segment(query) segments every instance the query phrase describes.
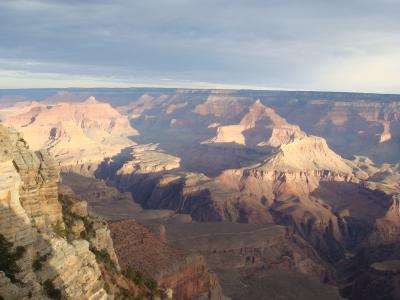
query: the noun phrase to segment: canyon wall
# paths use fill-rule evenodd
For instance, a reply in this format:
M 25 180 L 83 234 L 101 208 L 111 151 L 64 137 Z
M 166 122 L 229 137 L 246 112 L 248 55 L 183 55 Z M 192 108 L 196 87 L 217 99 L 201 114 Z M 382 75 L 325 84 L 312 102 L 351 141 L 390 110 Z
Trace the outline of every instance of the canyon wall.
M 89 250 L 89 243 L 81 239 L 69 242 L 62 236 L 66 226 L 63 221 L 62 208 L 58 200 L 58 192 L 57 185 L 59 181 L 58 169 L 55 162 L 45 151 L 33 152 L 29 151 L 25 142 L 21 135 L 9 128 L 0 125 L 1 159 L 1 197 L 0 234 L 4 238 L 3 243 L 11 246 L 7 253 L 2 253 L 3 259 L 15 251 L 17 255 L 14 268 L 9 268 L 0 272 L 1 279 L 0 294 L 4 299 L 44 299 L 52 295 L 69 299 L 85 298 L 90 299 L 109 299 L 103 287 L 100 268 L 96 261 L 95 255 Z
M 173 299 L 208 299 L 213 300 L 222 299 L 226 299 L 222 292 L 218 279 L 214 273 L 210 271 L 203 257 L 199 255 L 188 254 L 187 251 L 179 250 L 168 245 L 147 228 L 133 220 L 114 221 L 110 225 L 116 252 L 122 269 L 127 270 L 130 266 L 134 266 L 139 269 L 143 273 L 156 279 L 160 286 L 167 290 L 171 290 Z

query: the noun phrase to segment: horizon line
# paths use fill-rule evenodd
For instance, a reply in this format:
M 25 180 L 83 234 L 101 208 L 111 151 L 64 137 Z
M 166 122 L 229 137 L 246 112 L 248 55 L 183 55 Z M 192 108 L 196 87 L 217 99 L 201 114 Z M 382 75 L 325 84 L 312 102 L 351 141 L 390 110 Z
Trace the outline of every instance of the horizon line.
M 147 86 L 143 85 L 143 86 L 112 87 L 104 86 L 80 87 L 76 86 L 64 87 L 36 87 L 6 88 L 0 87 L 0 91 L 9 90 L 17 91 L 20 90 L 67 90 L 80 89 L 84 90 L 99 89 L 121 89 L 154 89 L 177 90 L 185 90 L 192 91 L 196 90 L 203 91 L 219 91 L 217 90 L 226 91 L 261 91 L 284 92 L 303 92 L 326 93 L 356 94 L 384 95 L 391 95 L 400 96 L 400 91 L 399 93 L 391 92 L 374 92 L 352 91 L 343 91 L 311 89 L 299 89 L 277 88 L 235 88 L 225 87 L 221 88 L 215 87 L 176 87 L 168 86 L 170 87 L 156 86 Z

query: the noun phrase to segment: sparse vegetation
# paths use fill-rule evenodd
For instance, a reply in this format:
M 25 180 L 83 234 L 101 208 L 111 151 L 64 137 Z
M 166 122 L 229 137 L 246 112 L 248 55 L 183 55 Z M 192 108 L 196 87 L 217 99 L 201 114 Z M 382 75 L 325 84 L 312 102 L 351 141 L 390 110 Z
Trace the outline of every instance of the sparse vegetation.
M 63 209 L 63 219 L 65 226 L 65 228 L 58 223 L 54 226 L 53 230 L 57 235 L 62 237 L 66 236 L 68 240 L 78 238 L 79 237 L 88 241 L 90 245 L 90 251 L 95 255 L 97 263 L 110 272 L 118 272 L 115 264 L 107 250 L 104 249 L 100 250 L 94 247 L 91 241 L 96 235 L 96 228 L 101 225 L 108 226 L 103 220 L 103 224 L 100 224 L 101 221 L 92 217 L 83 217 L 72 212 L 70 208 L 72 203 L 74 202 L 74 199 L 67 195 L 59 194 L 59 200 Z M 126 278 L 139 287 L 139 291 L 137 295 L 131 291 L 117 284 L 118 288 L 111 287 L 109 283 L 105 282 L 103 287 L 107 293 L 111 294 L 111 290 L 115 291 L 114 299 L 126 300 L 127 299 L 135 300 L 146 299 L 153 299 L 162 294 L 158 290 L 158 284 L 154 279 L 146 277 L 142 272 L 131 267 L 125 272 Z M 79 233 L 79 236 L 74 235 L 66 229 L 70 228 L 78 220 L 82 220 L 85 229 Z M 41 261 L 39 258 L 36 265 L 41 267 Z
M 88 219 L 86 218 L 84 218 L 82 219 L 84 223 L 85 229 L 87 236 L 88 236 L 94 231 L 93 227 L 93 223 Z
M 147 288 L 149 288 L 149 289 L 152 293 L 156 293 L 158 289 L 158 285 L 157 281 L 152 278 L 145 278 L 144 283 Z
M 8 242 L 4 236 L 0 234 L 0 270 L 4 272 L 9 279 L 13 282 L 14 282 L 18 281 L 15 279 L 15 274 L 19 272 L 20 270 L 16 263 L 19 258 L 21 258 L 25 251 L 26 250 L 19 247 L 16 248 L 19 249 L 14 252 L 13 250 L 12 252 L 12 243 Z
M 135 295 L 130 291 L 126 289 L 122 288 L 120 288 L 120 292 L 115 294 L 114 300 L 124 300 L 133 299 L 131 300 L 137 299 L 133 296 Z
M 50 280 L 46 280 L 44 283 L 43 287 L 45 292 L 46 292 L 47 296 L 51 298 L 52 299 L 56 299 L 58 300 L 62 298 L 61 291 L 55 287 L 52 281 Z
M 110 256 L 108 252 L 104 249 L 103 249 L 99 251 L 96 249 L 92 247 L 90 249 L 95 255 L 96 259 L 98 263 L 103 263 L 107 265 L 111 265 L 115 267 L 115 265 Z
M 129 266 L 125 273 L 125 276 L 132 281 L 137 285 L 140 287 L 144 287 L 148 289 L 148 293 L 142 293 L 137 296 L 136 299 L 145 299 L 146 295 L 148 299 L 152 299 L 156 297 L 155 296 L 159 294 L 157 281 L 152 278 L 145 276 L 141 271 L 137 270 L 136 270 L 131 266 Z
M 65 225 L 65 227 L 60 228 L 57 228 L 58 233 L 61 234 L 58 236 L 63 236 L 64 234 L 69 243 L 70 242 L 74 239 L 76 238 L 72 233 L 70 230 L 76 220 L 80 219 L 84 219 L 78 215 L 70 211 L 71 203 L 73 202 L 69 195 L 59 194 L 58 199 L 62 207 L 63 216 L 63 220 Z M 87 238 L 84 239 L 88 240 Z
M 59 220 L 52 226 L 52 228 L 54 232 L 58 237 L 66 239 L 67 235 L 67 231 L 63 223 Z
M 141 286 L 143 285 L 144 281 L 144 277 L 143 273 L 138 270 L 136 270 L 131 266 L 129 266 L 126 272 L 126 277 L 134 282 L 136 285 Z

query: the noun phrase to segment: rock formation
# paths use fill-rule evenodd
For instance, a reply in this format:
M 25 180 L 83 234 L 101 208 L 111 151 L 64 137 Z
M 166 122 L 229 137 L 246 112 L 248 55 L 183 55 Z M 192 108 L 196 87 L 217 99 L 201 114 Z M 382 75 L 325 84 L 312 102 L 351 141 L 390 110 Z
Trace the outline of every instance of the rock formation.
M 150 173 L 154 173 L 172 170 L 180 167 L 180 158 L 170 155 L 158 149 L 156 145 L 140 145 L 138 146 L 132 147 L 131 157 L 133 158 L 126 162 L 122 166 L 117 172 L 118 175 L 128 175 L 134 173 L 143 174 Z
M 249 109 L 249 111 L 242 119 L 238 125 L 233 125 L 221 126 L 217 128 L 217 136 L 205 142 L 210 143 L 234 143 L 251 146 L 268 146 L 277 147 L 285 143 L 292 141 L 294 138 L 304 136 L 304 134 L 299 127 L 288 123 L 285 119 L 280 116 L 272 109 L 263 105 L 258 99 Z
M 58 194 L 57 185 L 59 180 L 57 167 L 55 161 L 44 151 L 34 153 L 28 150 L 26 144 L 21 135 L 10 129 L 0 124 L 1 156 L 1 201 L 0 234 L 12 245 L 12 249 L 19 249 L 20 257 L 17 262 L 19 268 L 11 275 L 5 270 L 0 273 L 1 278 L 0 295 L 6 299 L 12 299 L 45 298 L 51 294 L 56 294 L 68 299 L 84 298 L 89 299 L 108 299 L 107 294 L 103 287 L 100 268 L 96 261 L 95 255 L 89 250 L 89 242 L 80 239 L 69 242 L 62 237 L 65 227 L 63 220 L 62 208 L 58 200 Z
M 223 295 L 216 275 L 208 269 L 203 257 L 198 255 L 189 255 L 184 251 L 180 250 L 176 250 L 157 238 L 153 233 L 143 226 L 133 220 L 125 220 L 110 223 L 112 235 L 115 245 L 116 252 L 122 268 L 126 270 L 133 265 L 145 274 L 155 278 L 165 290 L 172 290 L 172 299 L 179 299 L 211 299 L 215 300 L 220 299 L 226 299 Z
M 24 106 L 18 105 L 11 108 L 5 108 L 6 112 L 12 110 L 13 114 L 6 114 L 3 123 L 10 125 L 22 132 L 33 150 L 46 149 L 60 162 L 63 169 L 70 169 L 86 174 L 94 172 L 98 163 L 106 157 L 110 157 L 118 153 L 124 148 L 135 144 L 127 137 L 137 135 L 137 131 L 130 126 L 127 117 L 122 116 L 108 104 L 99 102 L 93 97 L 89 97 L 86 101 L 78 103 L 60 103 L 49 106 L 38 104 L 28 106 L 29 110 Z
M 164 173 L 147 173 L 142 176 L 116 171 L 111 179 L 121 191 L 131 191 L 136 201 L 146 208 L 157 209 L 171 209 L 181 213 L 190 214 L 196 221 L 221 221 L 225 220 L 263 224 L 274 222 L 288 226 L 295 232 L 310 242 L 330 260 L 336 260 L 342 258 L 346 248 L 351 247 L 360 239 L 366 238 L 371 227 L 379 228 L 379 224 L 388 224 L 388 218 L 383 217 L 389 212 L 390 196 L 376 191 L 364 184 L 369 175 L 352 162 L 344 159 L 330 149 L 323 138 L 312 136 L 300 136 L 279 146 L 276 152 L 261 163 L 246 168 L 227 170 L 215 178 L 211 178 L 198 173 L 186 173 L 179 171 Z M 397 231 L 391 229 L 394 235 Z M 383 233 L 382 228 L 377 231 Z
M 327 100 L 313 101 L 306 101 L 301 105 L 294 107 L 287 104 L 279 109 L 279 113 L 291 122 L 295 123 L 308 132 L 326 138 L 334 150 L 349 157 L 355 154 L 368 156 L 378 163 L 387 162 L 394 162 L 398 159 L 397 150 L 400 131 L 399 122 L 400 118 L 399 113 L 399 101 L 394 101 L 370 100 L 364 99 L 355 101 L 351 99 L 344 99 L 341 101 L 331 101 Z
M 192 111 L 197 114 L 205 116 L 210 115 L 221 117 L 229 117 L 245 112 L 248 100 L 247 98 L 239 95 L 230 95 L 229 92 L 216 90 L 211 93 L 207 98 L 205 102 L 197 105 Z
M 277 285 L 293 276 L 303 275 L 318 282 L 332 282 L 332 276 L 328 267 L 322 261 L 314 250 L 298 236 L 290 234 L 284 226 L 272 225 L 260 225 L 225 222 L 220 223 L 190 223 L 186 224 L 170 223 L 166 224 L 166 232 L 167 240 L 175 246 L 193 253 L 198 253 L 204 256 L 208 264 L 220 279 L 222 287 L 226 294 L 234 299 L 249 299 L 255 294 L 266 296 Z M 283 274 L 270 282 L 271 286 L 263 285 L 253 285 L 250 291 L 246 287 L 249 283 L 249 277 L 264 274 L 274 274 L 278 272 Z M 321 294 L 331 295 L 332 299 L 340 299 L 338 292 L 334 293 L 334 288 L 325 286 L 319 283 L 321 290 L 326 290 Z M 282 298 L 287 297 L 286 293 L 290 294 L 290 288 L 286 291 L 274 291 Z M 309 299 L 317 298 L 315 291 L 310 291 Z M 307 280 L 301 279 L 304 285 L 310 284 Z M 247 282 L 246 286 L 237 284 L 237 282 Z
M 86 202 L 77 199 L 72 195 L 59 194 L 58 188 L 59 178 L 58 165 L 45 149 L 34 152 L 28 150 L 26 141 L 15 130 L 0 124 L 0 267 L 0 295 L 2 299 L 112 299 L 121 297 L 132 298 L 140 295 L 152 297 L 163 294 L 163 291 L 135 283 L 132 279 L 124 276 L 121 272 L 107 223 L 101 219 L 88 214 Z

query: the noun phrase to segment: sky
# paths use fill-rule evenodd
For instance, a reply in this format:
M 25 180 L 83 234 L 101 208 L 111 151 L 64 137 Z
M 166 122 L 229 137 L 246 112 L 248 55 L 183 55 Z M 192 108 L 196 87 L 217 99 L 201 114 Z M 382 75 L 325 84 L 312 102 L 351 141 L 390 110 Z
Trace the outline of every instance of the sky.
M 124 87 L 145 86 L 158 87 L 273 89 L 400 93 L 400 1 L 392 0 L 176 0 L 0 0 L 0 88 L 61 87 Z

